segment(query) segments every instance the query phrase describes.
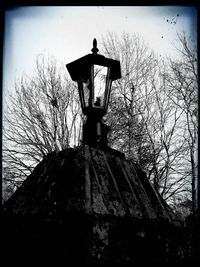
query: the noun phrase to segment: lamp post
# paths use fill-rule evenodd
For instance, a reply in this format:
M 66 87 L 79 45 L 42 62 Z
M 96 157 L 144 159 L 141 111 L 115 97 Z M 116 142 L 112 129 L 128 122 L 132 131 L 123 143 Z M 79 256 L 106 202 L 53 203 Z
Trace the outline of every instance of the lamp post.
M 66 65 L 67 68 L 72 80 L 77 82 L 82 111 L 84 115 L 86 115 L 87 119 L 83 126 L 83 143 L 94 147 L 98 147 L 102 148 L 107 145 L 107 134 L 109 130 L 109 126 L 103 123 L 102 118 L 107 113 L 109 101 L 112 82 L 117 79 L 121 78 L 121 74 L 120 63 L 118 60 L 109 59 L 102 55 L 98 54 L 97 42 L 94 38 L 93 43 L 92 54 L 87 55 Z

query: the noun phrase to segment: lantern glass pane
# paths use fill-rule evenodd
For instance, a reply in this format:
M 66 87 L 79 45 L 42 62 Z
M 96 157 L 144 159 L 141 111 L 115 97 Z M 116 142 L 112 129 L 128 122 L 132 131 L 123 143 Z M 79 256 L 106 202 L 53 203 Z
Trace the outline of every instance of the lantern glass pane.
M 89 91 L 89 78 L 88 81 L 85 83 L 83 83 L 83 90 L 85 105 L 85 107 L 88 107 L 89 105 L 90 89 Z
M 106 80 L 108 69 L 108 68 L 104 66 L 94 65 L 94 106 L 104 107 L 104 101 L 106 85 Z

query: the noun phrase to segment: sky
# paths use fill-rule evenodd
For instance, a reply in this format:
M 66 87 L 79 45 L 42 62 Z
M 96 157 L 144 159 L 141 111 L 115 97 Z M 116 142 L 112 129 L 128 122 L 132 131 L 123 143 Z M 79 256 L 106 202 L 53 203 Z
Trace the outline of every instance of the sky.
M 109 31 L 117 33 L 119 35 L 123 32 L 127 32 L 131 34 L 139 33 L 149 46 L 162 56 L 176 56 L 176 51 L 174 47 L 177 39 L 177 32 L 185 31 L 191 38 L 195 39 L 197 31 L 197 11 L 194 7 L 178 6 L 154 6 L 150 7 L 140 6 L 79 6 L 67 6 L 63 7 L 49 6 L 29 6 L 25 7 L 19 7 L 5 10 L 5 27 L 3 57 L 3 94 L 5 91 L 14 92 L 14 87 L 15 79 L 20 78 L 24 72 L 30 76 L 32 75 L 36 59 L 38 55 L 43 54 L 54 57 L 64 63 L 62 68 L 68 63 L 91 52 L 92 44 L 94 37 L 100 43 L 103 36 Z M 97 46 L 100 50 L 100 44 Z

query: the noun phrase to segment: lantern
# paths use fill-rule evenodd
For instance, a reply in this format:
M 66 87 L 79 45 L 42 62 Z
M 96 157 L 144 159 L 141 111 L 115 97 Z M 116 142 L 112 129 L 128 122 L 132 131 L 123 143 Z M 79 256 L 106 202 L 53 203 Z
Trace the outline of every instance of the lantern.
M 95 128 L 95 137 L 97 143 L 98 139 L 102 139 L 102 131 L 100 126 L 102 126 L 101 118 L 107 113 L 109 101 L 112 82 L 117 79 L 121 78 L 120 61 L 107 58 L 102 55 L 98 54 L 97 42 L 94 38 L 93 44 L 92 53 L 85 56 L 66 65 L 66 66 L 73 81 L 77 82 L 81 106 L 83 114 L 87 116 L 88 126 L 93 133 Z M 90 137 L 91 134 L 90 129 L 85 130 Z M 86 141 L 83 137 L 84 141 Z M 100 138 L 97 137 L 100 136 Z

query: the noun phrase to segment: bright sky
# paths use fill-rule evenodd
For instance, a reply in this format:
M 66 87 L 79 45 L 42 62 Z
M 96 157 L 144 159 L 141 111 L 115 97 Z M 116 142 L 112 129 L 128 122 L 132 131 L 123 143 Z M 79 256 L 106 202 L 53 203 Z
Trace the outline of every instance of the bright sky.
M 3 90 L 13 90 L 15 78 L 20 78 L 23 72 L 29 75 L 32 73 L 37 55 L 42 54 L 53 56 L 64 63 L 63 68 L 68 63 L 86 54 L 91 53 L 92 42 L 95 37 L 100 44 L 101 37 L 106 35 L 107 31 L 113 31 L 120 35 L 122 32 L 139 33 L 158 54 L 165 55 L 175 56 L 175 51 L 172 45 L 176 43 L 176 32 L 185 30 L 192 38 L 196 38 L 197 26 L 197 10 L 193 7 L 176 6 L 144 7 L 133 6 L 129 7 L 115 6 L 84 6 L 80 7 L 74 6 L 58 7 L 54 6 L 30 7 L 21 7 L 5 10 L 5 22 L 3 78 Z M 99 43 L 98 48 L 101 48 Z

